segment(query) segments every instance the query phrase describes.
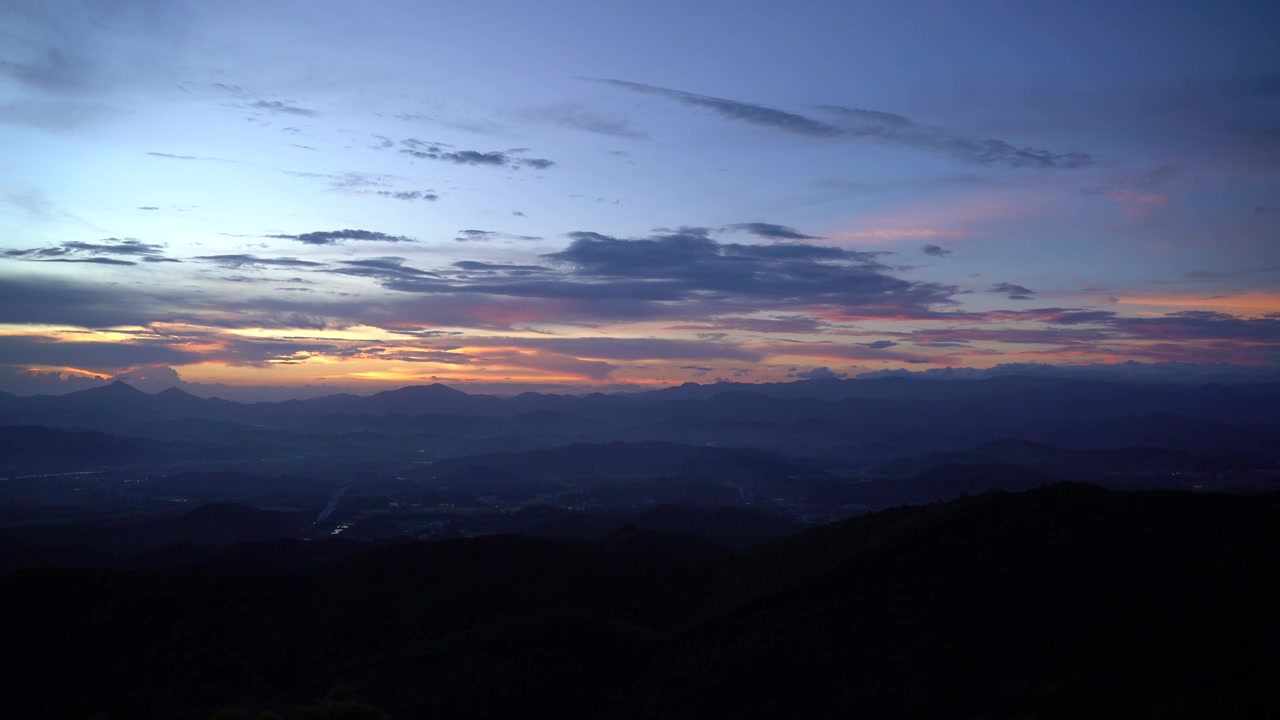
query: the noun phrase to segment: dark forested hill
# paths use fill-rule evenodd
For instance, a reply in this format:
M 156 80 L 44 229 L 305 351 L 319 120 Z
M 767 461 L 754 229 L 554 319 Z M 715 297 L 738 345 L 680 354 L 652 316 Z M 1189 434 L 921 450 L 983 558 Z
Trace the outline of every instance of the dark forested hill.
M 1023 493 L 998 493 L 865 515 L 731 556 L 653 529 L 617 532 L 597 542 L 542 541 L 503 536 L 432 543 L 398 544 L 309 569 L 290 569 L 247 553 L 174 571 L 22 570 L 0 577 L 0 629 L 7 642 L 0 669 L 12 682 L 3 700 L 5 717 L 83 718 L 96 711 L 120 718 L 206 718 L 223 706 L 276 710 L 285 715 L 343 682 L 396 717 L 474 718 L 532 714 L 559 717 L 933 717 L 966 718 L 1122 717 L 1129 718 L 1275 717 L 1280 708 L 1280 669 L 1276 609 L 1280 604 L 1280 497 L 1115 492 L 1067 483 Z

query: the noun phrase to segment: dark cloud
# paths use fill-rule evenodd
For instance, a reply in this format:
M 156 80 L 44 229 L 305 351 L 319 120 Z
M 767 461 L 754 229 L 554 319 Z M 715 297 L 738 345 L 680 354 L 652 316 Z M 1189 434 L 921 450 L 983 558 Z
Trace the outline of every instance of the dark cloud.
M 177 261 L 162 256 L 163 246 L 131 239 L 107 238 L 99 242 L 93 243 L 78 241 L 68 241 L 55 246 L 22 250 L 8 250 L 0 253 L 0 257 L 48 262 L 85 263 L 129 266 L 137 263 L 103 256 L 118 255 L 138 257 L 149 262 Z
M 1077 168 L 1093 164 L 1090 154 L 1077 151 L 1057 153 L 1042 149 L 1015 146 L 1002 140 L 964 137 L 951 134 L 941 129 L 918 124 L 904 117 L 880 112 L 834 106 L 821 106 L 825 110 L 837 114 L 851 124 L 845 128 L 845 135 L 852 138 L 865 139 L 923 150 L 945 153 L 965 162 L 981 165 L 1014 167 Z
M 706 109 L 726 118 L 811 137 L 870 140 L 917 149 L 944 153 L 973 164 L 1015 167 L 1043 167 L 1076 168 L 1092 164 L 1092 158 L 1085 152 L 1055 153 L 1041 149 L 1015 146 L 1002 140 L 962 137 L 940 129 L 918 124 L 903 116 L 884 112 L 833 106 L 820 106 L 824 110 L 840 117 L 844 124 L 835 124 L 770 107 L 614 79 L 601 79 L 595 81 L 637 92 L 660 96 L 691 106 Z
M 17 278 L 0 277 L 0 324 L 28 324 L 67 325 L 94 328 L 144 324 L 165 317 L 152 309 L 164 305 L 178 306 L 184 300 L 174 295 L 146 293 L 131 287 L 92 285 L 53 279 Z
M 1047 315 L 1042 318 L 1045 322 L 1053 324 L 1068 325 L 1074 325 L 1103 322 L 1111 320 L 1117 316 L 1114 312 L 1106 311 L 1059 310 L 1049 310 Z
M 341 261 L 337 267 L 331 268 L 328 272 L 344 275 L 370 278 L 382 282 L 387 282 L 398 279 L 415 278 L 438 278 L 440 274 L 404 265 L 406 258 L 390 256 L 349 261 Z
M 156 206 L 141 206 L 137 207 L 138 210 L 151 211 L 159 210 L 160 208 Z
M 380 196 L 399 200 L 410 201 L 422 200 L 425 201 L 436 201 L 439 196 L 434 191 L 403 191 L 399 192 L 393 191 L 377 191 L 376 194 Z
M 732 229 L 743 231 L 763 238 L 782 240 L 809 240 L 822 239 L 818 236 L 807 235 L 791 227 L 776 224 L 757 222 L 741 223 L 728 226 Z
M 503 151 L 448 150 L 448 144 L 411 139 L 401 140 L 401 153 L 420 159 L 428 159 L 462 165 L 496 167 L 517 170 L 523 168 L 543 170 L 553 167 L 555 162 L 547 159 L 518 157 L 520 153 L 525 152 L 525 148 Z
M 62 247 L 74 252 L 98 253 L 126 255 L 153 256 L 162 254 L 163 249 L 162 245 L 144 243 L 136 239 L 128 239 L 108 238 L 98 243 L 91 243 L 72 241 L 61 243 Z
M 441 153 L 437 159 L 457 164 L 470 165 L 506 166 L 510 160 L 509 155 L 498 151 L 484 152 L 468 150 Z
M 264 258 L 248 254 L 221 254 L 218 255 L 197 256 L 193 259 L 215 263 L 222 267 L 235 269 L 242 268 L 287 267 L 299 268 L 316 267 L 324 267 L 324 263 L 301 260 L 289 257 L 271 258 Z
M 691 106 L 704 108 L 724 117 L 757 125 L 772 127 L 794 133 L 818 137 L 838 137 L 843 133 L 840 128 L 814 119 L 764 106 L 658 87 L 634 82 L 612 79 L 599 79 L 594 81 L 638 92 L 660 96 Z
M 247 105 L 251 109 L 259 110 L 276 113 L 310 117 L 314 117 L 320 114 L 317 111 L 280 101 L 258 100 Z
M 83 368 L 103 372 L 111 372 L 149 363 L 180 365 L 198 361 L 199 357 L 181 349 L 179 344 L 157 340 L 97 342 L 33 336 L 0 336 L 0 354 L 8 363 L 17 364 Z
M 501 239 L 509 240 L 530 241 L 538 241 L 544 238 L 535 236 L 516 235 L 498 231 L 493 231 L 474 229 L 465 229 L 459 231 L 458 236 L 454 239 L 458 242 L 482 242 Z
M 413 239 L 402 235 L 392 235 L 380 232 L 357 229 L 345 229 L 334 231 L 317 231 L 294 235 L 279 234 L 266 236 L 275 239 L 289 239 L 313 245 L 327 245 L 349 240 L 362 241 L 391 242 L 417 242 Z
M 1193 340 L 1228 340 L 1261 342 L 1275 351 L 1280 345 L 1280 313 L 1257 318 L 1244 318 L 1223 313 L 1206 311 L 1184 311 L 1157 317 L 1113 317 L 1107 324 L 1112 328 L 1131 336 L 1145 339 L 1182 341 Z
M 994 284 L 990 287 L 990 292 L 997 293 L 1006 294 L 1009 299 L 1018 300 L 1031 300 L 1036 291 L 1014 284 L 1002 282 Z
M 953 251 L 934 244 L 925 244 L 921 249 L 924 254 L 937 257 L 944 257 L 952 253 Z
M 146 152 L 145 154 L 149 156 L 171 159 L 190 160 L 196 160 L 200 158 L 194 156 L 173 154 L 160 152 Z
M 869 343 L 860 343 L 864 346 L 873 349 L 882 349 L 897 346 L 897 342 L 889 340 L 882 340 Z
M 452 295 L 450 313 L 463 312 L 469 318 L 477 317 L 478 303 L 489 305 L 482 316 L 488 326 L 506 327 L 508 322 L 580 322 L 591 319 L 700 318 L 764 311 L 835 306 L 845 312 L 888 317 L 922 317 L 932 313 L 931 306 L 953 304 L 954 287 L 928 283 L 915 283 L 890 276 L 878 261 L 880 254 L 798 243 L 759 246 L 715 242 L 705 229 L 687 228 L 645 238 L 622 239 L 591 232 L 572 233 L 568 248 L 542 256 L 550 266 L 513 266 L 490 263 L 456 266 L 461 273 L 441 278 L 389 278 L 379 281 L 390 290 L 425 294 L 437 300 Z M 437 321 L 439 306 L 421 318 Z

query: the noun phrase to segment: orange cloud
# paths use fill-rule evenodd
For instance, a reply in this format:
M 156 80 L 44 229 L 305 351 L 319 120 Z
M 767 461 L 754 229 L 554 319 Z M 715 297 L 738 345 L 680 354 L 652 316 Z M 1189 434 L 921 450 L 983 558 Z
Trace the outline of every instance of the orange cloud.
M 1206 310 L 1244 314 L 1263 314 L 1280 312 L 1280 292 L 1247 292 L 1238 294 L 1206 296 L 1202 294 L 1137 294 L 1118 297 L 1118 304 L 1123 305 L 1160 308 L 1166 313 L 1170 308 L 1189 311 Z

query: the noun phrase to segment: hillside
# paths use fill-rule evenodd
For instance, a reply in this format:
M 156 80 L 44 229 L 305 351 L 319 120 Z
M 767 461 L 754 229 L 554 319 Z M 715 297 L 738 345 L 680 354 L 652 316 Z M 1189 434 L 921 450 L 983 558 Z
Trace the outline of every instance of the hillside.
M 215 709 L 233 705 L 286 712 L 344 682 L 397 717 L 478 718 L 537 712 L 562 717 L 1061 717 L 1272 717 L 1280 707 L 1280 668 L 1273 650 L 1280 638 L 1273 609 L 1280 603 L 1280 497 L 1115 492 L 1065 483 L 1024 493 L 995 492 L 946 503 L 872 513 L 729 556 L 654 530 L 632 530 L 590 542 L 524 540 L 509 536 L 392 546 L 300 571 L 248 554 L 176 571 L 26 570 L 0 577 L 0 609 L 7 646 L 0 672 L 31 678 L 5 697 L 10 715 L 79 718 L 100 710 L 122 717 L 207 718 Z

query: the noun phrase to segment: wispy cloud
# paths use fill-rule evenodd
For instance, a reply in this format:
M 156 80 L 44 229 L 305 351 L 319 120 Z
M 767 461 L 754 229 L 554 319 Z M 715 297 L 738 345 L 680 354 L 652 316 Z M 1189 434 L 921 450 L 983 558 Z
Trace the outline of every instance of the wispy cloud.
M 305 268 L 323 267 L 324 263 L 302 260 L 290 257 L 264 258 L 249 254 L 221 254 L 215 255 L 196 256 L 194 260 L 211 262 L 223 267 L 232 269 L 274 267 Z
M 511 234 L 499 231 L 495 231 L 475 229 L 465 229 L 459 231 L 458 236 L 454 239 L 458 242 L 486 242 L 496 240 L 537 241 L 544 239 L 542 237 Z
M 548 159 L 520 157 L 527 149 L 521 148 L 499 151 L 453 150 L 449 145 L 410 138 L 401 141 L 400 153 L 419 159 L 427 159 L 459 165 L 502 168 L 517 170 L 524 168 L 543 170 L 553 167 L 556 163 Z
M 246 107 L 256 110 L 280 114 L 284 114 L 311 117 L 319 115 L 318 111 L 277 100 L 260 100 L 249 103 Z
M 1004 294 L 1010 299 L 1015 300 L 1030 300 L 1037 292 L 1020 285 L 1004 282 L 992 284 L 989 292 Z
M 377 195 L 383 197 L 406 201 L 414 201 L 421 200 L 431 202 L 438 200 L 439 194 L 429 190 L 427 191 L 376 191 Z
M 769 223 L 757 222 L 733 224 L 729 229 L 743 231 L 760 237 L 777 240 L 811 240 L 820 239 L 819 236 L 809 235 L 787 226 Z
M 637 92 L 663 97 L 685 105 L 705 109 L 725 118 L 795 134 L 818 138 L 868 140 L 915 149 L 946 154 L 964 162 L 980 165 L 1014 167 L 1077 168 L 1092 164 L 1093 160 L 1088 153 L 1077 151 L 1058 153 L 1031 147 L 1019 147 L 1002 140 L 967 137 L 915 122 L 908 118 L 892 113 L 827 105 L 819 108 L 839 118 L 839 122 L 830 122 L 762 105 L 709 96 L 616 79 L 596 79 L 593 81 Z
M 522 113 L 525 117 L 557 124 L 561 126 L 596 134 L 631 139 L 646 139 L 647 135 L 637 130 L 630 125 L 625 117 L 602 114 L 583 105 L 566 103 L 535 108 Z
M 134 261 L 118 259 L 109 256 L 130 256 L 149 262 L 181 262 L 164 256 L 164 246 L 156 244 L 146 243 L 136 239 L 107 238 L 97 242 L 67 241 L 54 246 L 25 249 L 16 249 L 0 252 L 0 257 L 13 259 L 34 261 L 132 266 L 138 263 Z
M 331 245 L 350 240 L 357 241 L 390 242 L 394 243 L 417 242 L 412 238 L 401 235 L 392 235 L 387 233 L 358 229 L 345 229 L 333 231 L 317 231 L 293 235 L 283 234 L 267 235 L 271 238 L 293 240 L 307 244 L 316 245 Z

